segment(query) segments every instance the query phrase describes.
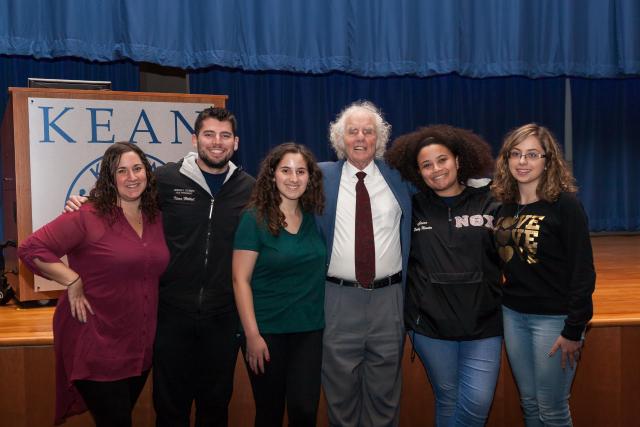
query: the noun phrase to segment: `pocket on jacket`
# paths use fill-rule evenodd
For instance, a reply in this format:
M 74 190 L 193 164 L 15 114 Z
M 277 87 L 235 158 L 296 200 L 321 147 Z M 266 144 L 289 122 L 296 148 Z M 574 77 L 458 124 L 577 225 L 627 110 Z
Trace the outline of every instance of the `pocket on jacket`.
M 473 271 L 471 272 L 459 272 L 453 273 L 431 272 L 429 274 L 429 278 L 432 284 L 477 284 L 482 282 L 483 278 L 483 273 L 480 271 Z

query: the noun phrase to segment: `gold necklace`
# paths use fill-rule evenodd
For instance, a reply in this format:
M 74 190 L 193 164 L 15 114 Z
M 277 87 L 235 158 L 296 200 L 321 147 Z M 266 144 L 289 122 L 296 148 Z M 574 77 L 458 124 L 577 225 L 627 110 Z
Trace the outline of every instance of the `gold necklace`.
M 521 214 L 528 205 L 526 204 L 520 205 L 518 202 L 516 211 L 513 219 L 518 219 L 520 214 Z

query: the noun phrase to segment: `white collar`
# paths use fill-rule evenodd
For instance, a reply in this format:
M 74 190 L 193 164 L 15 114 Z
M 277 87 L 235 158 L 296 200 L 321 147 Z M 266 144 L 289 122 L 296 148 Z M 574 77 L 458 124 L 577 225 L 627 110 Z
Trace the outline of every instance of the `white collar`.
M 360 170 L 352 164 L 347 160 L 345 162 L 344 170 L 348 175 L 350 177 L 356 179 L 356 173 L 361 171 Z M 361 172 L 366 172 L 367 176 L 371 176 L 375 175 L 378 169 L 375 165 L 375 160 L 372 160 Z

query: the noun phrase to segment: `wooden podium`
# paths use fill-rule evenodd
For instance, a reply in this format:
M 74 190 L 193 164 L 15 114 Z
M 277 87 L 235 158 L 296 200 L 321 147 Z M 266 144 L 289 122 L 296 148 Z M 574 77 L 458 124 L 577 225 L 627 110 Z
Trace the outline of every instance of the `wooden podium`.
M 81 172 L 96 171 L 100 155 L 86 153 L 89 149 L 103 153 L 110 142 L 125 140 L 140 142 L 140 147 L 149 155 L 160 149 L 173 150 L 176 154 L 163 161 L 158 153 L 155 158 L 160 164 L 164 161 L 175 161 L 191 150 L 190 129 L 197 113 L 208 106 L 225 107 L 227 95 L 195 95 L 65 89 L 9 88 L 9 100 L 4 116 L 0 135 L 2 148 L 2 178 L 4 221 L 4 239 L 21 243 L 33 230 L 35 216 L 39 214 L 42 202 L 50 192 L 43 186 L 53 185 L 52 190 L 61 190 L 50 182 L 32 182 L 32 167 L 32 162 L 36 157 L 32 150 L 41 146 L 49 150 L 53 147 L 61 147 L 63 159 L 50 160 L 47 154 L 38 154 L 41 163 L 36 164 L 36 169 L 50 167 L 49 162 L 54 162 L 63 175 L 73 168 L 74 154 L 64 155 L 77 151 L 85 156 L 93 156 L 93 167 L 87 165 Z M 56 298 L 62 288 L 52 282 L 40 285 L 29 270 L 18 261 L 15 248 L 5 248 L 5 272 L 19 302 Z M 45 125 L 38 127 L 33 123 L 34 110 L 44 116 Z M 171 128 L 164 138 L 154 126 Z M 56 214 L 61 211 L 60 196 L 54 202 Z M 42 129 L 45 135 L 34 139 L 34 129 Z M 75 185 L 82 176 L 78 175 L 72 180 Z M 127 123 L 122 130 L 118 128 L 120 122 Z M 46 223 L 54 218 L 55 214 L 47 217 Z M 33 107 L 39 103 L 52 106 Z M 79 129 L 85 129 L 78 134 L 72 134 Z M 65 182 L 71 192 L 74 187 Z M 35 224 L 37 228 L 44 224 Z M 55 108 L 61 105 L 65 108 Z

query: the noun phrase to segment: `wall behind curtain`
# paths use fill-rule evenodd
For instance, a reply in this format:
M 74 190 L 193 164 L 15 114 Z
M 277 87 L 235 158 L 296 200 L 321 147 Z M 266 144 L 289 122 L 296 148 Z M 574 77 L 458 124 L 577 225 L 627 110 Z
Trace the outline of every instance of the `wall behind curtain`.
M 428 124 L 445 123 L 470 129 L 480 134 L 493 146 L 496 153 L 506 132 L 510 129 L 530 121 L 544 123 L 562 138 L 564 127 L 564 78 L 532 79 L 516 77 L 476 79 L 450 75 L 425 78 L 411 77 L 367 78 L 338 73 L 312 75 L 278 72 L 244 72 L 216 67 L 191 73 L 189 77 L 191 93 L 222 94 L 229 95 L 228 107 L 238 116 L 240 147 L 235 159 L 251 174 L 257 173 L 259 163 L 271 146 L 287 141 L 294 141 L 308 145 L 320 160 L 335 159 L 334 154 L 328 143 L 328 125 L 347 104 L 360 99 L 368 99 L 383 109 L 386 119 L 393 125 L 392 138 Z
M 41 59 L 37 60 L 28 57 L 0 55 L 0 117 L 3 117 L 8 97 L 7 87 L 27 87 L 27 78 L 32 77 L 85 80 L 103 80 L 112 81 L 113 90 L 134 91 L 139 90 L 139 66 L 129 61 L 122 61 L 110 63 L 97 63 L 75 58 Z M 4 211 L 0 209 L 0 241 L 3 237 L 3 225 L 2 218 Z
M 580 190 L 579 195 L 585 206 L 589 217 L 591 229 L 595 231 L 640 231 L 640 79 L 572 79 L 574 169 Z

